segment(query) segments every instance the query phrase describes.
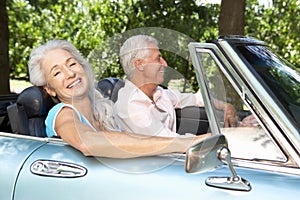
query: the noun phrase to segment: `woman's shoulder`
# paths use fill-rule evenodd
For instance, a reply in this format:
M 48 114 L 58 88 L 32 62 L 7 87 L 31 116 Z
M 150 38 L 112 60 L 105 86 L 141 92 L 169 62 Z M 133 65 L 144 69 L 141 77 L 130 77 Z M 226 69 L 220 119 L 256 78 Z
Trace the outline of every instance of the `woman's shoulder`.
M 70 104 L 63 103 L 59 103 L 57 104 L 53 107 L 51 108 L 48 114 L 48 116 L 55 116 L 65 107 L 71 108 L 72 109 L 76 111 L 77 112 L 78 112 L 77 109 L 76 109 Z
M 59 103 L 57 104 L 51 108 L 49 112 L 54 112 L 59 110 L 64 107 L 74 107 L 72 105 L 64 103 Z
M 58 116 L 62 109 L 67 107 L 70 108 L 76 112 L 79 118 L 81 117 L 80 113 L 78 112 L 76 108 L 69 104 L 63 103 L 59 103 L 52 107 L 51 109 L 48 113 L 48 114 L 45 121 L 46 128 L 46 132 L 48 137 L 57 136 L 57 134 L 54 127 L 55 127 L 55 123 Z

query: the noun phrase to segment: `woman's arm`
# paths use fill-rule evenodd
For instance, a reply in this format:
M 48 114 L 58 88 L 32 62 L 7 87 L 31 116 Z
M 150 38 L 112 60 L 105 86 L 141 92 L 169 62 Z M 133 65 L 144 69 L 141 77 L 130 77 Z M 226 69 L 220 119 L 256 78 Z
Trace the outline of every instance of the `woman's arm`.
M 187 151 L 189 147 L 203 140 L 208 135 L 203 135 L 199 136 L 182 138 L 178 137 L 173 138 L 161 137 L 144 137 L 140 135 L 136 134 L 121 132 L 90 132 L 82 136 L 82 142 L 86 148 L 84 154 L 88 156 L 88 155 L 105 157 L 122 158 L 130 158 L 135 157 L 156 155 L 168 153 L 183 153 Z
M 121 132 L 97 132 L 92 130 L 92 128 L 80 121 L 77 115 L 74 115 L 73 110 L 69 108 L 64 108 L 59 113 L 56 119 L 55 125 L 55 129 L 57 133 L 63 140 L 82 152 L 85 156 L 96 156 L 118 158 L 129 158 L 143 156 L 148 156 L 175 152 L 178 153 L 184 153 L 191 146 L 203 140 L 208 135 L 203 135 L 199 136 L 182 138 L 178 137 L 173 138 L 159 137 L 152 137 L 136 134 Z

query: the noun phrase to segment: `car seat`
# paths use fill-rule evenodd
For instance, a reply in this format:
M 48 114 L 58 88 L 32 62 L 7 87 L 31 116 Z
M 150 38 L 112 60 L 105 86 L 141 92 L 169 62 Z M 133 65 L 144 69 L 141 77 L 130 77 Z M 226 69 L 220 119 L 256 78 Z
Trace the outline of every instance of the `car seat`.
M 45 119 L 47 116 L 48 112 L 55 104 L 51 97 L 47 93 L 42 87 L 32 86 L 27 88 L 21 92 L 17 99 L 16 103 L 8 106 L 7 110 L 9 118 L 11 124 L 12 132 L 20 134 L 41 137 L 46 137 L 45 126 Z
M 179 108 L 175 109 L 176 115 L 176 129 L 178 134 L 193 133 L 191 134 L 199 135 L 204 134 L 209 132 L 209 124 L 207 115 L 205 109 L 205 107 L 191 106 L 187 106 L 189 107 Z
M 124 80 L 118 78 L 112 77 L 108 77 L 110 78 L 105 78 L 99 81 L 96 87 L 96 88 L 104 97 L 108 98 L 114 102 L 116 102 L 118 98 L 118 93 L 119 89 L 121 89 L 125 84 Z
M 12 104 L 16 102 L 18 95 L 19 94 L 13 93 L 9 94 L 6 94 L 0 95 L 0 132 L 10 132 L 12 131 L 11 128 L 8 115 L 7 112 L 7 107 Z
M 45 126 L 45 120 L 49 111 L 55 104 L 55 103 L 52 99 L 42 87 L 32 86 L 22 91 L 19 95 L 16 102 L 11 105 L 7 106 L 7 112 L 12 132 L 14 133 L 33 136 L 42 137 L 46 137 Z M 96 88 L 101 92 L 103 96 L 108 98 L 115 102 L 117 99 L 118 90 L 124 86 L 124 81 L 120 79 L 110 77 L 112 78 L 106 78 L 101 80 L 97 83 Z

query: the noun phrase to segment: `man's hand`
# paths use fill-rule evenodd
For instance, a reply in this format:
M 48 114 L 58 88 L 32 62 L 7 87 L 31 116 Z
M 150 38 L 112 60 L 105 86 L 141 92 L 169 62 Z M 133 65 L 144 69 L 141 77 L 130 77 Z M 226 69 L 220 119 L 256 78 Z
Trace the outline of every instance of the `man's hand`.
M 239 125 L 239 126 L 244 127 L 255 127 L 259 126 L 259 124 L 257 120 L 256 119 L 253 114 L 250 115 L 244 118 L 240 124 Z
M 238 124 L 238 117 L 236 113 L 236 111 L 233 105 L 232 104 L 226 103 L 224 107 L 223 106 L 224 114 L 224 127 L 236 127 Z

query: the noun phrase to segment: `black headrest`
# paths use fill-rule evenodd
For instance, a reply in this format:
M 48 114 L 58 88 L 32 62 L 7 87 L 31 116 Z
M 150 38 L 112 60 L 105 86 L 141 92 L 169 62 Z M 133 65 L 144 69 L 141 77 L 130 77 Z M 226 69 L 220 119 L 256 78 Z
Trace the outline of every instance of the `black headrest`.
M 48 115 L 47 114 L 48 112 L 55 104 L 51 98 L 47 93 L 42 87 L 32 86 L 22 91 L 17 100 L 17 104 L 23 107 L 26 112 L 26 113 L 29 118 Z
M 124 87 L 125 82 L 121 79 L 113 77 L 108 77 L 110 78 L 105 78 L 99 81 L 96 87 L 98 91 L 100 91 L 103 96 L 106 97 L 107 97 L 114 102 L 116 102 L 118 98 L 118 92 L 120 88 Z

